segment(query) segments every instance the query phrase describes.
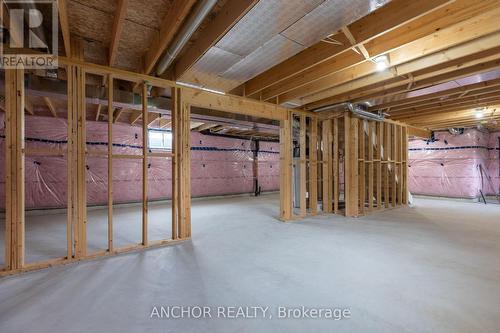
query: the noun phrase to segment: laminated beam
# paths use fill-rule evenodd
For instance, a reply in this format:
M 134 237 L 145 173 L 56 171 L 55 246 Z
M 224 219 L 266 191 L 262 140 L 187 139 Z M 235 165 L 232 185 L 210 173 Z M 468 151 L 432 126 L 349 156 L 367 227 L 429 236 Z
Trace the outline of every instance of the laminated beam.
M 344 122 L 345 126 L 344 130 L 345 154 L 345 194 L 346 216 L 349 217 L 355 217 L 359 216 L 359 169 L 358 162 L 359 128 L 359 123 L 357 118 L 353 117 L 348 113 L 346 112 L 344 116 Z
M 25 104 L 24 69 L 5 69 L 5 96 L 6 100 L 5 117 L 5 134 L 6 138 L 5 147 L 5 173 L 6 215 L 5 252 L 5 258 L 6 268 L 9 270 L 21 269 L 24 265 L 25 249 L 25 239 L 24 235 L 25 229 L 25 186 L 24 175 L 25 171 L 24 150 L 25 145 L 24 126 Z

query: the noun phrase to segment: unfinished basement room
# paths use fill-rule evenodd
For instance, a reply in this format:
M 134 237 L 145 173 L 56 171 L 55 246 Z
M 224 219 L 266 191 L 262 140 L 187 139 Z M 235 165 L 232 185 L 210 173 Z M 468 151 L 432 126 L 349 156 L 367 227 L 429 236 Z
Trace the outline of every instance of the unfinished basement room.
M 0 0 L 1 45 L 0 57 L 0 333 L 48 332 L 273 332 L 494 333 L 500 331 L 500 0 Z

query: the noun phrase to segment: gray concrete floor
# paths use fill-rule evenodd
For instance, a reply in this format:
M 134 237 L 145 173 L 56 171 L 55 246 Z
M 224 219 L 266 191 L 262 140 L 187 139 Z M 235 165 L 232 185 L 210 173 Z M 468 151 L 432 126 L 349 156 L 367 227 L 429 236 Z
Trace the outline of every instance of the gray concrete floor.
M 66 266 L 0 279 L 0 332 L 223 332 L 498 332 L 500 324 L 500 206 L 438 200 L 417 199 L 414 207 L 391 210 L 352 220 L 341 217 L 323 216 L 287 224 L 276 221 L 278 197 L 268 195 L 258 198 L 244 197 L 195 201 L 193 209 L 193 240 L 180 245 Z M 240 320 L 220 319 L 149 319 L 154 305 L 249 306 L 269 306 L 273 312 L 280 306 L 293 306 L 349 308 L 352 314 L 350 319 L 341 320 L 253 319 Z

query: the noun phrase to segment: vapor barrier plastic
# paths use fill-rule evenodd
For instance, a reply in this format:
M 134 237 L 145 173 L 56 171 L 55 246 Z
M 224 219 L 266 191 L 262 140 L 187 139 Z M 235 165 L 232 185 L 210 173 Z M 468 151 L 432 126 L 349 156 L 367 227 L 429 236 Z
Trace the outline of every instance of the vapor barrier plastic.
M 410 142 L 409 149 L 409 182 L 410 190 L 413 194 L 465 198 L 475 198 L 481 195 L 481 191 L 485 195 L 493 195 L 498 193 L 498 143 L 494 143 L 499 133 L 489 133 L 473 129 L 468 129 L 463 134 L 453 135 L 448 132 L 436 132 L 434 141 L 415 140 Z
M 196 197 L 254 192 L 253 155 L 254 153 L 251 140 L 245 140 L 214 136 L 209 136 L 193 132 L 191 142 L 192 195 Z M 67 200 L 67 172 L 66 168 L 67 124 L 65 119 L 31 116 L 26 116 L 26 147 L 31 148 L 58 150 L 62 152 L 60 156 L 26 156 L 26 209 L 64 208 Z M 113 199 L 115 204 L 141 202 L 142 196 L 142 169 L 142 159 L 113 159 Z M 88 157 L 87 162 L 87 205 L 92 206 L 107 204 L 107 192 L 105 188 L 107 176 L 107 162 L 105 158 Z M 259 165 L 265 165 L 261 170 L 269 170 L 259 175 L 263 191 L 274 191 L 279 189 L 279 143 L 262 143 L 258 153 Z M 141 127 L 124 124 L 114 124 L 114 135 L 113 140 L 114 154 L 123 154 L 140 155 L 142 151 Z M 171 167 L 165 164 L 152 161 L 150 169 L 150 189 L 149 196 L 152 201 L 171 199 Z M 99 151 L 107 151 L 107 140 L 106 131 L 107 123 L 87 121 L 87 148 L 88 152 Z M 0 145 L 0 155 L 5 156 L 4 146 Z M 0 175 L 4 172 L 5 166 L 2 162 L 0 166 Z M 0 208 L 4 209 L 6 200 L 2 199 Z M 1 193 L 5 197 L 5 189 Z

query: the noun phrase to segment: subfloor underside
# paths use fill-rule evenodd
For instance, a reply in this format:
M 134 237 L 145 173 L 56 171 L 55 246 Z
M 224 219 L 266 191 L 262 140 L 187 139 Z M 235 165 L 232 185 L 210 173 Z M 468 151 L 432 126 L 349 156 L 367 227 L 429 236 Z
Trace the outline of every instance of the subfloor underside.
M 70 265 L 0 279 L 0 332 L 274 332 L 496 332 L 500 326 L 500 206 L 417 198 L 414 206 L 380 212 L 355 220 L 337 216 L 321 216 L 290 223 L 277 221 L 279 198 L 275 195 L 266 195 L 258 198 L 240 197 L 194 201 L 192 213 L 193 239 L 183 244 Z M 217 319 L 214 312 L 212 319 L 164 319 L 150 318 L 154 306 L 174 306 L 255 306 L 270 307 L 272 319 Z M 349 308 L 352 318 L 338 321 L 327 319 L 277 319 L 278 306 L 321 308 Z M 115 217 L 116 225 L 128 218 L 125 213 Z M 45 246 L 31 244 L 33 254 Z M 99 241 L 105 245 L 106 236 Z

